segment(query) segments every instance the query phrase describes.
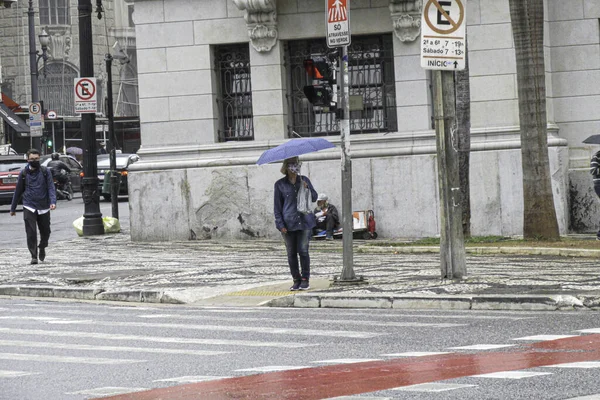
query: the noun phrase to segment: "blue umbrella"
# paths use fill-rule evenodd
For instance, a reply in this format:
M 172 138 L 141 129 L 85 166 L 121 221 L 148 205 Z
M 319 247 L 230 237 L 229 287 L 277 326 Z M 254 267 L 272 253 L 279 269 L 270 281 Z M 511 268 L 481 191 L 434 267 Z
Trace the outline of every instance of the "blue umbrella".
M 285 143 L 273 148 L 266 150 L 260 157 L 257 162 L 257 165 L 261 165 L 273 162 L 279 161 L 305 154 L 321 150 L 335 147 L 335 145 L 323 138 L 301 138 L 297 139 L 292 139 Z

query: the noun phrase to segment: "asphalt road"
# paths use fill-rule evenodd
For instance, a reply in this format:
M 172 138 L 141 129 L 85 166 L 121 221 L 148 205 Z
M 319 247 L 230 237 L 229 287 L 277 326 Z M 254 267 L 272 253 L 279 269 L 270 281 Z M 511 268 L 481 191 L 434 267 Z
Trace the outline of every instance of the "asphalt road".
M 336 365 L 349 369 L 356 361 L 402 359 L 404 352 L 448 352 L 452 354 L 501 354 L 548 338 L 522 338 L 536 335 L 592 335 L 578 330 L 600 328 L 600 314 L 592 312 L 491 312 L 311 309 L 241 308 L 206 308 L 183 306 L 133 307 L 129 305 L 42 301 L 0 297 L 0 399 L 83 399 L 230 377 L 238 377 L 296 368 Z M 352 399 L 573 399 L 585 396 L 585 400 L 600 399 L 599 358 L 598 362 L 558 368 L 545 367 L 527 368 L 526 363 L 519 366 L 518 376 L 475 377 L 469 376 L 435 382 L 435 386 L 409 387 L 363 393 Z M 503 348 L 488 350 L 453 349 L 457 347 L 483 344 L 510 345 Z M 415 363 L 419 357 L 403 358 Z
M 72 201 L 62 200 L 58 201 L 56 210 L 52 211 L 51 218 L 51 230 L 50 247 L 53 241 L 59 241 L 68 240 L 78 236 L 72 225 L 73 221 L 82 216 L 84 212 L 84 205 L 80 192 L 76 192 L 75 197 Z M 18 206 L 16 216 L 10 217 L 10 205 L 0 205 L 0 214 L 0 248 L 27 248 L 22 212 L 22 206 Z M 129 232 L 129 209 L 127 197 L 119 197 L 119 218 L 123 232 Z M 100 209 L 103 216 L 112 216 L 111 202 L 100 201 Z

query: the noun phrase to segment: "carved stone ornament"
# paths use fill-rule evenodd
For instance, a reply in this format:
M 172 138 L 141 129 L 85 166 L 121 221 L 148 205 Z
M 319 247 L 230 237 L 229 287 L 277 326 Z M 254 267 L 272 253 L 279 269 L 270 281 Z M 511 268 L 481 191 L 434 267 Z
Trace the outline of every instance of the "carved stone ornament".
M 72 38 L 68 27 L 62 26 L 48 26 L 44 28 L 50 36 L 50 42 L 48 48 L 48 55 L 50 60 L 68 60 L 72 45 Z
M 277 27 L 277 16 L 275 0 L 233 0 L 238 9 L 245 10 L 244 18 L 246 22 L 251 43 L 254 49 L 259 52 L 266 52 L 270 51 L 277 41 L 278 34 Z
M 390 9 L 395 35 L 403 42 L 416 40 L 420 34 L 421 20 L 422 0 L 390 0 L 389 9 Z

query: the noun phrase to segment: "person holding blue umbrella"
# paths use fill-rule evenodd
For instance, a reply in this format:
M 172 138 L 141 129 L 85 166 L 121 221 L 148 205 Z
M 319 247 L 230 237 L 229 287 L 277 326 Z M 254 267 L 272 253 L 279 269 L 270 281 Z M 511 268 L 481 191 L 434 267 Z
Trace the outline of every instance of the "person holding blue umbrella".
M 293 279 L 292 291 L 309 289 L 310 269 L 309 243 L 312 230 L 316 224 L 314 215 L 309 204 L 299 206 L 298 200 L 302 198 L 303 194 L 307 191 L 313 203 L 317 200 L 318 195 L 309 179 L 301 174 L 301 163 L 297 157 L 284 159 L 280 172 L 286 175 L 274 184 L 274 212 L 276 227 L 281 233 L 285 241 L 290 271 Z

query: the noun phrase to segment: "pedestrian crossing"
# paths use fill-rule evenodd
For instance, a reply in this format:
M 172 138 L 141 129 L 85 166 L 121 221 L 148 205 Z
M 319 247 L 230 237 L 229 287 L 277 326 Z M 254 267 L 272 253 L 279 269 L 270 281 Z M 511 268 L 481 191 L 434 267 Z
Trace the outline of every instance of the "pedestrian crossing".
M 215 381 L 261 373 L 273 373 L 318 368 L 327 366 L 377 363 L 396 359 L 415 360 L 481 352 L 509 351 L 532 343 L 553 341 L 600 333 L 600 327 L 588 326 L 550 331 L 537 328 L 535 314 L 501 313 L 494 318 L 494 313 L 448 314 L 364 311 L 264 309 L 257 308 L 119 307 L 83 303 L 19 302 L 0 298 L 0 400 L 48 398 L 57 399 L 83 399 L 149 390 L 175 385 Z M 466 376 L 456 380 L 404 385 L 380 391 L 335 398 L 347 400 L 409 399 L 418 394 L 444 393 L 453 398 L 471 398 L 468 393 L 483 390 L 496 390 L 496 386 L 486 382 L 530 382 L 569 379 L 570 374 L 598 374 L 600 360 L 576 362 L 513 370 Z M 490 321 L 499 324 L 531 324 L 512 337 L 483 332 L 466 340 L 465 332 L 489 328 Z M 600 386 L 590 385 L 585 397 L 570 396 L 563 399 L 600 400 Z M 440 342 L 441 336 L 452 338 Z

